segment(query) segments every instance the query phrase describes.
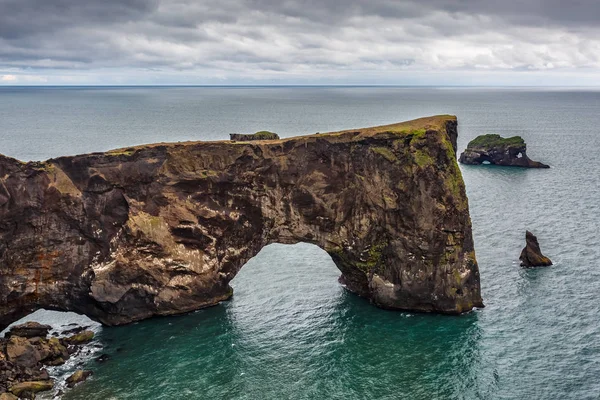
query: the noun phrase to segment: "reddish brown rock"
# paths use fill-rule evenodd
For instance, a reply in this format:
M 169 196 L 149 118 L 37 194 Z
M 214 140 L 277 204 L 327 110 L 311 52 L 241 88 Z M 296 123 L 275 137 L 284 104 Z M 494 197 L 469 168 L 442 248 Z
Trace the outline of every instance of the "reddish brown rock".
M 6 345 L 6 351 L 7 359 L 13 363 L 27 367 L 33 367 L 41 361 L 42 357 L 38 347 L 28 339 L 15 336 L 12 336 L 8 341 Z
M 122 150 L 27 163 L 0 156 L 0 327 L 40 307 L 80 312 L 111 326 L 155 316 L 181 313 L 213 305 L 233 295 L 229 283 L 245 263 L 269 243 L 314 243 L 328 252 L 340 270 L 346 287 L 383 308 L 457 314 L 482 305 L 478 270 L 473 245 L 467 199 L 456 157 L 457 122 L 454 116 L 438 116 L 393 125 L 269 141 L 241 142 L 202 142 L 148 145 Z

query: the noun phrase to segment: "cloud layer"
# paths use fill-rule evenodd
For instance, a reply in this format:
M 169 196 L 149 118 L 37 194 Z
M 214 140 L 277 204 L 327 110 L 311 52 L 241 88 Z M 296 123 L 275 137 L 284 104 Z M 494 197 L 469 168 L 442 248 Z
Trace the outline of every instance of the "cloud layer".
M 65 83 L 186 83 L 205 84 L 224 83 L 380 83 L 403 84 L 498 84 L 528 82 L 547 84 L 600 84 L 600 2 L 593 0 L 567 2 L 556 0 L 405 0 L 308 0 L 304 1 L 244 0 L 199 1 L 182 0 L 0 0 L 0 84 L 36 82 Z

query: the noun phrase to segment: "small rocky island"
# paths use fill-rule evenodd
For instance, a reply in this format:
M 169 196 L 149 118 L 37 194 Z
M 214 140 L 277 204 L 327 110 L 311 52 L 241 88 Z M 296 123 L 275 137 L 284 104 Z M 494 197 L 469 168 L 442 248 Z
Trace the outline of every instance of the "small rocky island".
M 520 256 L 521 266 L 526 267 L 539 267 L 548 266 L 552 265 L 552 261 L 547 257 L 542 254 L 538 241 L 537 237 L 529 231 L 526 231 L 526 245 L 523 249 Z
M 234 133 L 230 134 L 230 141 L 247 141 L 268 140 L 276 140 L 280 139 L 278 134 L 272 132 L 266 131 L 259 131 L 253 134 L 240 134 Z
M 63 331 L 60 338 L 49 334 L 52 327 L 34 322 L 28 322 L 23 324 L 12 327 L 5 338 L 0 338 L 0 400 L 34 399 L 37 393 L 52 390 L 55 386 L 55 382 L 51 377 L 46 367 L 52 367 L 64 364 L 67 360 L 80 351 L 82 347 L 91 341 L 94 337 L 93 331 L 87 330 L 83 326 Z M 67 378 L 65 384 L 71 388 L 91 375 L 91 371 L 77 370 Z
M 458 314 L 483 306 L 465 186 L 456 159 L 457 121 L 455 116 L 441 115 L 396 124 L 275 140 L 163 143 L 27 163 L 0 155 L 0 328 L 40 308 L 79 312 L 108 325 L 119 325 L 159 315 L 179 314 L 218 304 L 234 293 L 229 283 L 249 260 L 269 243 L 311 243 L 325 250 L 339 269 L 343 286 L 378 306 L 389 309 Z
M 472 165 L 489 164 L 503 166 L 511 166 L 529 168 L 549 168 L 549 166 L 540 162 L 531 160 L 526 153 L 526 143 L 520 136 L 516 136 L 508 138 L 504 138 L 497 134 L 488 134 L 486 135 L 480 135 L 469 143 L 466 150 L 460 155 L 459 162 L 463 164 Z

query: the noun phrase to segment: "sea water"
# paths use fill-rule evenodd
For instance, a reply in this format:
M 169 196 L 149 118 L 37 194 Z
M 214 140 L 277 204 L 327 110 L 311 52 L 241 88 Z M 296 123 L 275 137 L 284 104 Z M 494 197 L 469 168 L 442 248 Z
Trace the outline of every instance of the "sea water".
M 232 283 L 235 292 L 231 301 L 186 315 L 151 319 L 122 327 L 98 328 L 98 341 L 110 358 L 102 364 L 88 359 L 83 366 L 95 371 L 91 379 L 66 393 L 65 399 L 594 399 L 600 395 L 600 91 L 591 89 L 342 87 L 102 87 L 40 88 L 0 88 L 0 153 L 24 160 L 37 160 L 153 142 L 227 139 L 230 132 L 276 131 L 282 137 L 392 123 L 435 114 L 456 114 L 459 122 L 459 152 L 478 134 L 520 135 L 526 140 L 530 158 L 552 165 L 547 171 L 488 166 L 461 166 L 468 194 L 485 308 L 459 317 L 384 311 L 343 290 L 337 280 L 339 272 L 326 252 L 309 244 L 268 246 L 246 264 Z M 525 241 L 526 228 L 538 236 L 543 252 L 555 262 L 551 268 L 521 269 L 518 258 Z

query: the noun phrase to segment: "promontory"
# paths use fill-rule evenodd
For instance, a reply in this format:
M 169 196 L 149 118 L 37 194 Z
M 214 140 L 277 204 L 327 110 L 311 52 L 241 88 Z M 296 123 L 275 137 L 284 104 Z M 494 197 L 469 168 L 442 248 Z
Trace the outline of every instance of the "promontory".
M 91 154 L 56 158 L 43 162 L 23 162 L 0 155 L 0 328 L 39 308 L 77 311 L 110 326 L 155 316 L 182 313 L 217 304 L 233 295 L 229 284 L 246 262 L 269 243 L 312 243 L 327 251 L 341 272 L 340 281 L 351 291 L 366 298 L 380 308 L 458 314 L 483 305 L 465 187 L 456 160 L 457 122 L 455 116 L 443 115 L 391 125 L 275 140 L 162 143 Z

